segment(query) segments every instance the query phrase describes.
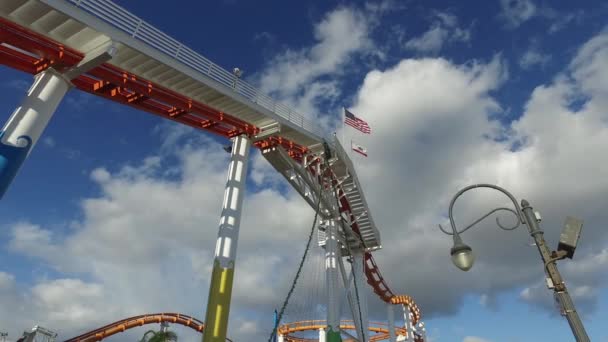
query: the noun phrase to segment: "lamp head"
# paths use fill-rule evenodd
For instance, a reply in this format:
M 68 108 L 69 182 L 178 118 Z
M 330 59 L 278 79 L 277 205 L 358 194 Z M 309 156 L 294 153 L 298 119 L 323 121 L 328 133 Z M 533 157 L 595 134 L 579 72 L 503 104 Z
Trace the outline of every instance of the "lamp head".
M 463 243 L 459 235 L 455 233 L 454 238 L 454 245 L 451 249 L 451 258 L 454 265 L 463 271 L 467 271 L 471 269 L 474 263 L 474 255 L 472 251 L 471 247 Z

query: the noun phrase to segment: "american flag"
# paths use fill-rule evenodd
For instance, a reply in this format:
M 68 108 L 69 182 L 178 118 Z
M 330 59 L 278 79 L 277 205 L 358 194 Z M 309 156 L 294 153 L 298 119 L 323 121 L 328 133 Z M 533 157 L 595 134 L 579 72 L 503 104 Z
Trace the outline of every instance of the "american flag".
M 346 109 L 344 109 L 344 123 L 351 126 L 356 129 L 366 134 L 370 134 L 371 133 L 371 129 L 367 122 L 357 117 Z

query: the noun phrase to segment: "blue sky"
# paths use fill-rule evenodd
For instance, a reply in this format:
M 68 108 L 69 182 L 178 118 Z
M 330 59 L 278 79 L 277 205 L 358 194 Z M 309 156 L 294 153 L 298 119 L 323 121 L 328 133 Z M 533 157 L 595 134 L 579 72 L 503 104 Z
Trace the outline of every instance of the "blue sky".
M 465 275 L 449 265 L 450 240 L 433 227 L 444 220 L 450 196 L 466 184 L 482 182 L 498 183 L 527 198 L 544 214 L 549 246 L 555 246 L 565 214 L 585 218 L 581 247 L 574 260 L 561 264 L 592 341 L 608 341 L 602 318 L 608 316 L 608 297 L 604 294 L 608 264 L 608 234 L 602 228 L 607 216 L 602 205 L 608 195 L 606 145 L 608 141 L 607 84 L 602 77 L 608 75 L 608 6 L 600 1 L 577 3 L 565 1 L 495 0 L 464 4 L 444 1 L 304 2 L 226 0 L 214 2 L 183 1 L 177 6 L 151 2 L 116 1 L 120 5 L 225 68 L 241 67 L 246 80 L 330 128 L 335 128 L 343 105 L 369 121 L 375 134 L 364 138 L 348 132 L 370 149 L 368 160 L 355 159 L 376 221 L 383 233 L 384 248 L 376 257 L 389 284 L 419 300 L 431 341 L 573 341 L 566 321 L 554 313 L 550 292 L 541 287 L 541 264 L 523 228 L 515 233 L 505 233 L 488 224 L 463 236 L 478 253 L 478 265 Z M 208 284 L 207 268 L 212 255 L 227 157 L 219 147 L 228 141 L 203 132 L 194 132 L 150 115 L 73 90 L 68 93 L 0 205 L 0 299 L 21 309 L 0 308 L 0 322 L 10 316 L 11 336 L 39 321 L 68 337 L 76 333 L 141 311 L 179 311 L 203 318 Z M 305 237 L 312 214 L 256 152 L 252 164 L 238 268 L 244 280 L 236 290 L 230 332 L 244 340 L 265 335 L 271 325 L 272 309 L 281 303 Z M 6 121 L 30 85 L 32 77 L 3 66 L 0 99 Z M 464 222 L 482 212 L 474 209 L 497 202 L 491 194 L 484 193 L 457 207 Z M 373 320 L 386 320 L 383 308 L 370 293 Z M 179 293 L 165 295 L 161 291 L 172 286 L 184 286 Z M 196 340 L 188 331 L 175 329 L 187 339 Z M 268 227 L 264 233 L 251 233 L 259 227 Z M 260 291 L 247 297 L 246 290 Z

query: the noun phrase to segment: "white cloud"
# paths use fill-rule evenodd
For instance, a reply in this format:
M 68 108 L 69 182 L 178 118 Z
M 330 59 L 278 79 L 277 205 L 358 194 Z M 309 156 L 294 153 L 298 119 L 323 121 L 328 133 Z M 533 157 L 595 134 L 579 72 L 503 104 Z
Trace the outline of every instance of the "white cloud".
M 0 290 L 12 288 L 14 284 L 14 276 L 5 272 L 0 271 Z
M 551 61 L 551 55 L 543 53 L 537 49 L 532 47 L 523 54 L 519 60 L 519 64 L 521 68 L 527 70 L 532 68 L 535 66 L 544 66 Z
M 524 229 L 510 233 L 498 231 L 490 221 L 463 236 L 479 256 L 476 266 L 466 274 L 453 269 L 449 259 L 450 238 L 439 233 L 435 225 L 444 220 L 450 197 L 465 184 L 485 182 L 499 184 L 528 199 L 543 213 L 545 227 L 559 226 L 566 209 L 587 221 L 576 260 L 564 265 L 564 275 L 576 279 L 571 292 L 592 302 L 603 285 L 595 275 L 603 274 L 608 234 L 602 227 L 607 218 L 603 202 L 608 192 L 606 149 L 608 142 L 606 82 L 608 39 L 604 32 L 583 45 L 569 67 L 548 84 L 539 86 L 532 93 L 521 118 L 507 127 L 494 119 L 503 113 L 499 102 L 491 95 L 509 79 L 502 57 L 459 65 L 441 58 L 406 59 L 387 69 L 370 71 L 356 93 L 353 111 L 364 114 L 375 131 L 365 143 L 371 157 L 356 166 L 377 226 L 382 230 L 384 249 L 376 253 L 377 261 L 394 292 L 412 294 L 427 317 L 456 313 L 464 294 L 493 294 L 527 284 L 532 288 L 540 276 L 537 250 L 523 247 L 529 239 Z M 0 321 L 14 322 L 14 334 L 38 321 L 59 327 L 64 338 L 120 318 L 145 312 L 178 311 L 202 318 L 208 287 L 210 263 L 215 240 L 228 156 L 220 144 L 181 129 L 169 132 L 157 154 L 114 170 L 101 165 L 90 175 L 101 194 L 81 200 L 81 219 L 64 235 L 57 235 L 46 227 L 30 223 L 14 224 L 11 251 L 42 260 L 67 275 L 57 279 L 36 279 L 34 284 L 22 284 L 10 274 L 0 272 L 0 302 L 11 310 L 0 310 Z M 291 191 L 282 194 L 259 155 L 251 165 L 252 179 L 260 189 L 246 195 L 241 232 L 230 331 L 234 340 L 261 340 L 270 332 L 272 310 L 279 305 L 287 291 L 312 219 L 312 210 Z M 270 76 L 268 80 L 283 80 L 295 90 L 302 79 L 310 84 L 322 75 L 332 74 L 353 51 L 362 51 L 366 45 L 361 24 L 352 22 L 353 11 L 342 8 L 331 13 L 317 26 L 319 42 L 314 48 L 279 55 L 277 66 L 296 66 L 301 73 Z M 488 208 L 506 202 L 491 191 L 465 197 L 455 208 L 459 227 L 477 217 Z M 328 43 L 345 34 L 344 27 L 351 28 L 360 37 L 335 48 Z M 385 307 L 370 295 L 371 316 L 384 320 Z M 72 313 L 86 319 L 86 324 L 66 321 Z M 555 240 L 558 231 L 546 230 L 547 240 Z M 573 101 L 584 99 L 584 105 L 572 110 Z M 517 140 L 523 142 L 518 150 L 510 148 Z M 184 332 L 186 341 L 198 339 Z M 587 241 L 597 242 L 599 253 Z M 97 315 L 91 317 L 89 309 L 97 309 Z M 309 285 L 315 278 L 303 278 Z M 544 288 L 544 298 L 552 298 Z
M 548 32 L 551 34 L 556 33 L 564 29 L 569 25 L 573 23 L 580 24 L 583 20 L 585 16 L 585 12 L 583 10 L 579 10 L 572 12 L 567 13 L 558 11 L 550 7 L 546 7 L 539 8 L 539 15 L 547 19 L 551 22 Z
M 258 75 L 260 87 L 265 92 L 274 94 L 280 98 L 290 98 L 313 82 L 321 75 L 334 74 L 341 74 L 345 72 L 341 67 L 351 59 L 355 53 L 365 52 L 374 46 L 369 38 L 369 20 L 358 10 L 348 7 L 341 7 L 327 14 L 314 28 L 314 36 L 317 42 L 315 45 L 297 50 L 288 49 L 270 61 L 265 71 Z
M 463 29 L 459 27 L 457 18 L 452 14 L 444 12 L 435 12 L 433 16 L 433 22 L 430 28 L 425 32 L 419 36 L 411 39 L 405 43 L 405 47 L 408 49 L 417 51 L 423 53 L 438 53 L 444 45 L 454 42 L 466 42 L 470 41 L 471 34 L 470 29 Z
M 186 132 L 173 147 L 165 146 L 164 164 L 157 156 L 145 158 L 138 164 L 125 166 L 113 172 L 101 167 L 91 172 L 91 178 L 101 190 L 101 196 L 81 200 L 83 217 L 66 236 L 53 234 L 50 230 L 30 223 L 19 223 L 12 226 L 13 235 L 9 244 L 12 251 L 40 259 L 61 272 L 86 276 L 89 282 L 78 279 L 42 280 L 33 286 L 10 290 L 10 298 L 18 302 L 20 297 L 27 296 L 32 300 L 19 304 L 33 308 L 10 319 L 16 322 L 13 334 L 36 323 L 49 327 L 59 327 L 64 338 L 121 318 L 149 312 L 177 311 L 202 318 L 210 272 L 213 244 L 217 231 L 228 156 L 218 144 Z M 233 293 L 233 303 L 246 311 L 271 311 L 286 292 L 288 277 L 277 277 L 281 274 L 290 274 L 297 256 L 290 256 L 292 250 L 299 251 L 312 219 L 311 211 L 301 199 L 290 193 L 285 195 L 269 188 L 247 195 L 240 241 L 238 278 Z M 244 325 L 231 336 L 242 341 L 251 331 L 251 318 L 237 310 L 232 320 L 236 326 Z M 176 180 L 168 180 L 160 171 L 164 166 L 176 163 L 180 171 Z M 9 284 L 11 277 L 0 274 L 0 284 Z M 252 173 L 259 173 L 256 163 L 252 163 Z M 268 329 L 258 329 L 263 336 Z M 167 294 L 167 288 L 177 291 Z
M 529 0 L 500 0 L 501 10 L 500 17 L 504 20 L 507 27 L 513 29 L 518 27 L 525 22 L 529 20 L 537 14 L 537 8 L 533 1 Z
M 41 322 L 44 325 L 60 326 L 74 322 L 80 322 L 80 324 L 87 325 L 91 322 L 96 322 L 99 309 L 89 303 L 94 302 L 100 305 L 106 297 L 111 295 L 108 293 L 104 293 L 103 288 L 100 284 L 86 283 L 79 279 L 57 279 L 51 281 L 39 284 L 32 288 L 33 301 L 37 308 L 47 314 L 49 323 Z
M 56 143 L 53 137 L 47 136 L 48 137 L 44 137 L 42 141 L 44 145 L 50 148 L 54 147 L 56 144 Z
M 321 126 L 335 127 L 334 118 L 319 113 L 336 112 L 344 104 L 336 102 L 342 99 L 341 86 L 343 81 L 354 74 L 353 69 L 359 72 L 368 64 L 384 58 L 386 48 L 375 45 L 371 38 L 375 28 L 381 28 L 381 19 L 383 15 L 404 9 L 402 5 L 395 1 L 382 1 L 375 3 L 366 3 L 363 9 L 353 6 L 342 6 L 326 13 L 321 20 L 314 25 L 313 30 L 315 43 L 298 49 L 288 48 L 280 52 L 266 64 L 262 71 L 255 74 L 252 78 L 262 91 L 271 95 L 277 100 L 287 104 L 310 119 L 316 120 Z

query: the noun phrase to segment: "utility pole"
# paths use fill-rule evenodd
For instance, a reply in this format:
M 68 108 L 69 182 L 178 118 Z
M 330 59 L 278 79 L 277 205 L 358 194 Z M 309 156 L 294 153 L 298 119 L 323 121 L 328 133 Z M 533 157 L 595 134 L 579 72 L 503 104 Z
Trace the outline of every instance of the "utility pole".
M 522 199 L 521 203 L 522 211 L 530 234 L 534 239 L 545 266 L 545 271 L 548 276 L 547 281 L 548 288 L 554 290 L 554 295 L 560 305 L 561 314 L 566 317 L 577 342 L 589 342 L 590 340 L 586 332 L 582 322 L 574 306 L 574 304 L 568 292 L 565 284 L 557 268 L 556 261 L 566 257 L 566 251 L 559 251 L 551 253 L 545 242 L 544 235 L 538 224 L 539 219 L 528 201 Z

